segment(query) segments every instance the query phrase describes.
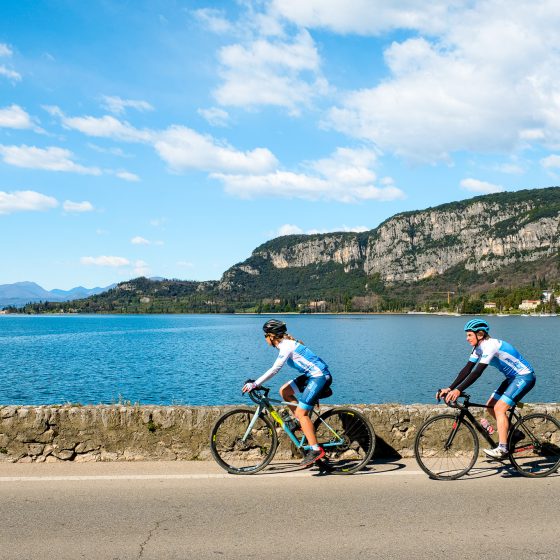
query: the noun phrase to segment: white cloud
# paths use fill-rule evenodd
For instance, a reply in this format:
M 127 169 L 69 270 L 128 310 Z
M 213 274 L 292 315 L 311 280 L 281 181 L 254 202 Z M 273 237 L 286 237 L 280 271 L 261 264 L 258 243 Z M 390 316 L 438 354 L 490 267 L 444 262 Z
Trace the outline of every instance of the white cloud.
M 210 125 L 219 127 L 223 127 L 228 126 L 229 122 L 229 114 L 224 110 L 216 107 L 212 107 L 207 109 L 200 109 L 197 111 Z
M 147 239 L 140 236 L 136 236 L 132 238 L 131 238 L 130 242 L 135 245 L 143 245 L 148 246 L 150 245 L 155 246 L 159 246 L 164 245 L 164 241 L 151 241 Z
M 206 28 L 212 32 L 220 35 L 231 32 L 233 28 L 232 24 L 227 19 L 224 15 L 223 11 L 217 9 L 207 8 L 202 9 L 193 10 L 193 14 Z
M 111 112 L 119 115 L 124 114 L 127 108 L 131 108 L 140 111 L 150 111 L 154 110 L 153 106 L 148 102 L 140 100 L 123 99 L 117 96 L 102 96 L 103 102 L 102 106 Z
M 54 171 L 73 172 L 82 174 L 101 175 L 101 170 L 95 167 L 85 167 L 72 161 L 73 155 L 69 150 L 56 147 L 49 147 L 45 149 L 32 146 L 10 146 L 0 145 L 0 154 L 3 158 L 5 163 L 19 167 Z
M 251 173 L 268 171 L 278 165 L 275 157 L 267 148 L 258 148 L 245 152 L 237 150 L 225 142 L 221 142 L 208 135 L 203 135 L 190 128 L 179 126 L 172 126 L 163 131 L 140 130 L 109 115 L 99 118 L 89 116 L 83 117 L 66 117 L 58 107 L 45 107 L 51 114 L 61 118 L 63 126 L 77 130 L 89 136 L 105 137 L 130 142 L 146 142 L 152 144 L 159 156 L 175 171 L 192 170 L 200 170 L 208 172 L 224 172 L 228 173 L 243 172 Z M 125 170 L 115 174 L 124 180 L 135 181 L 139 180 L 138 176 Z
M 372 185 L 363 185 L 347 186 L 334 183 L 319 177 L 282 171 L 278 171 L 270 174 L 258 176 L 234 175 L 215 174 L 212 176 L 224 182 L 226 192 L 245 198 L 251 198 L 262 196 L 292 197 L 313 200 L 325 199 L 343 202 L 355 202 L 359 200 L 370 200 L 387 201 L 404 198 L 404 193 L 396 187 L 376 187 Z
M 476 179 L 468 178 L 460 182 L 461 187 L 466 190 L 477 193 L 484 194 L 496 193 L 504 191 L 504 187 L 487 182 L 481 181 Z
M 211 176 L 224 182 L 226 192 L 244 198 L 263 196 L 297 197 L 312 200 L 324 199 L 345 202 L 355 202 L 359 200 L 372 200 L 385 201 L 404 198 L 404 193 L 394 185 L 391 178 L 385 178 L 380 181 L 381 186 L 376 186 L 376 175 L 372 168 L 376 161 L 377 156 L 374 150 L 339 148 L 329 158 L 308 162 L 303 166 L 310 170 L 305 173 L 278 170 L 262 175 L 246 175 L 215 173 Z
M 0 214 L 7 214 L 24 211 L 43 211 L 57 207 L 59 203 L 55 198 L 33 191 L 16 191 L 11 193 L 0 191 Z
M 22 79 L 21 75 L 16 71 L 9 68 L 4 65 L 0 65 L 0 76 L 4 76 L 13 82 L 18 81 Z M 12 56 L 13 52 L 9 45 L 4 43 L 0 43 L 0 57 L 8 58 Z
M 134 173 L 122 170 L 123 171 L 119 171 L 115 172 L 115 175 L 119 178 L 129 182 L 136 182 L 140 181 L 140 177 Z
M 308 234 L 326 233 L 341 232 L 346 232 L 359 233 L 371 230 L 372 228 L 364 226 L 354 226 L 352 227 L 343 225 L 343 226 L 326 229 L 312 229 L 305 232 Z
M 368 231 L 372 229 L 365 226 L 359 226 L 351 227 L 345 226 L 330 228 L 323 228 L 321 229 L 315 228 L 304 230 L 298 226 L 293 224 L 283 224 L 273 235 L 273 237 L 277 237 L 289 235 L 297 235 L 304 234 L 308 235 L 332 233 L 337 232 L 351 232 L 358 233 Z
M 152 227 L 154 227 L 158 228 L 162 227 L 166 224 L 168 220 L 164 217 L 165 218 L 155 218 L 150 220 L 149 223 Z
M 63 204 L 63 208 L 66 212 L 75 213 L 79 213 L 90 212 L 94 210 L 93 205 L 88 201 L 78 202 L 74 202 L 69 200 L 65 200 Z
M 67 117 L 62 114 L 61 118 L 63 126 L 69 129 L 77 130 L 89 136 L 110 138 L 130 142 L 149 142 L 152 138 L 152 134 L 150 131 L 137 129 L 126 122 L 122 122 L 114 117 L 109 115 L 98 117 L 87 116 L 83 117 Z
M 536 143 L 551 147 L 560 144 L 560 76 L 557 71 L 560 64 L 560 49 L 557 39 L 557 30 L 560 26 L 560 10 L 556 2 L 541 3 L 538 10 L 530 1 L 517 1 L 506 12 L 500 0 L 476 3 L 459 3 L 443 11 L 433 34 L 394 42 L 385 50 L 385 59 L 390 75 L 372 87 L 349 92 L 341 97 L 341 102 L 329 112 L 326 123 L 350 136 L 371 141 L 385 152 L 395 153 L 408 159 L 430 162 L 449 159 L 454 152 L 464 151 L 509 153 Z M 413 17 L 409 26 L 396 18 L 395 27 L 406 27 L 422 32 L 428 30 Z M 367 19 L 365 4 L 353 2 L 354 11 Z M 312 1 L 313 8 L 324 15 L 327 9 Z M 287 1 L 293 10 L 306 10 L 309 3 L 303 3 L 301 8 Z M 406 18 L 406 6 L 392 9 Z M 415 13 L 421 4 L 411 2 L 409 6 L 416 4 Z
M 440 0 L 426 3 L 420 0 L 399 0 L 399 2 L 388 2 L 384 0 L 304 0 L 272 0 L 271 11 L 300 26 L 311 28 L 325 28 L 341 34 L 377 35 L 384 32 L 396 29 L 412 29 L 430 32 L 440 31 L 445 25 L 450 14 L 463 6 L 468 7 L 472 2 Z
M 99 256 L 97 257 L 87 256 L 80 259 L 81 264 L 88 265 L 110 267 L 121 267 L 130 265 L 130 261 L 126 258 L 115 256 Z
M 19 129 L 26 129 L 31 128 L 34 126 L 29 114 L 18 105 L 13 104 L 0 110 L 0 127 Z
M 43 106 L 43 109 L 52 116 L 60 118 L 62 124 L 65 128 L 78 131 L 88 136 L 113 139 L 128 142 L 149 142 L 153 139 L 153 135 L 152 131 L 146 129 L 142 130 L 136 128 L 125 121 L 122 121 L 110 115 L 106 115 L 102 117 L 85 116 L 79 117 L 68 117 L 64 113 L 58 106 Z
M 545 158 L 541 159 L 540 162 L 543 167 L 547 169 L 554 168 L 560 168 L 560 155 L 550 155 Z
M 21 81 L 22 77 L 19 73 L 15 71 L 10 69 L 3 65 L 0 65 L 0 76 L 4 76 L 12 81 Z
M 88 147 L 100 153 L 103 153 L 125 158 L 130 158 L 134 156 L 125 152 L 120 148 L 116 147 L 108 147 L 110 148 L 102 147 L 92 143 L 87 143 Z
M 257 173 L 266 171 L 276 166 L 277 160 L 269 150 L 264 148 L 259 148 L 246 152 L 239 151 L 227 144 L 218 142 L 210 136 L 202 135 L 191 129 L 180 126 L 173 126 L 160 134 L 154 145 L 156 150 L 162 159 L 174 170 L 178 171 L 182 170 L 195 169 L 206 171 L 227 172 Z
M 141 260 L 137 260 L 134 264 L 133 273 L 138 276 L 148 276 L 150 273 L 150 269 L 147 263 Z
M 11 57 L 13 53 L 11 49 L 8 45 L 4 43 L 0 43 L 0 57 Z
M 283 224 L 278 230 L 278 231 L 275 236 L 282 236 L 302 234 L 305 232 L 301 228 L 295 225 L 289 224 Z
M 135 236 L 130 240 L 132 244 L 139 245 L 150 245 L 150 241 L 140 236 Z
M 500 172 L 508 174 L 521 174 L 525 173 L 525 169 L 521 165 L 513 163 L 506 163 L 500 164 L 495 166 L 495 169 Z
M 187 261 L 179 261 L 175 264 L 178 266 L 186 268 L 191 268 L 195 265 L 191 262 Z
M 220 74 L 224 83 L 215 90 L 214 96 L 221 105 L 229 106 L 252 107 L 266 105 L 285 107 L 292 115 L 298 115 L 302 106 L 309 106 L 315 97 L 328 91 L 328 84 L 320 73 L 320 58 L 312 37 L 303 29 L 293 41 L 269 40 L 260 38 L 246 45 L 236 44 L 223 47 L 218 54 L 221 65 Z

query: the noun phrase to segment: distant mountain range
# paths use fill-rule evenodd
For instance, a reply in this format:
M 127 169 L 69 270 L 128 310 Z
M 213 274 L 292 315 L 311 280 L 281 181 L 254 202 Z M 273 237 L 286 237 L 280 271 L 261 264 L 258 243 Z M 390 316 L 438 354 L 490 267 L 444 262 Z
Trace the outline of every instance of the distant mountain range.
M 56 302 L 62 302 L 86 298 L 90 296 L 102 293 L 114 287 L 116 284 L 111 285 L 103 288 L 99 287 L 88 289 L 81 286 L 68 290 L 55 289 L 48 291 L 43 288 L 34 282 L 25 281 L 11 284 L 0 285 L 0 309 L 7 306 L 22 306 L 26 304 L 43 301 Z

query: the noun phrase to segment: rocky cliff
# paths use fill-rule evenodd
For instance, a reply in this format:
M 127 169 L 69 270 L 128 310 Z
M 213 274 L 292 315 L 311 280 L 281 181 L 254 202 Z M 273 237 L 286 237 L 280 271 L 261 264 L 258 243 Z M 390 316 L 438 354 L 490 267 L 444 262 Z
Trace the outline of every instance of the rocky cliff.
M 364 233 L 336 233 L 320 235 L 295 235 L 278 238 L 258 247 L 247 261 L 234 266 L 224 274 L 220 286 L 221 290 L 229 290 L 256 283 L 257 277 L 272 269 L 277 271 L 315 266 L 336 265 L 345 273 L 358 272 L 367 277 L 376 276 L 386 283 L 414 282 L 440 275 L 456 267 L 480 273 L 498 270 L 512 264 L 541 260 L 557 255 L 560 248 L 560 187 L 547 188 L 489 195 L 418 211 L 395 215 L 374 229 Z

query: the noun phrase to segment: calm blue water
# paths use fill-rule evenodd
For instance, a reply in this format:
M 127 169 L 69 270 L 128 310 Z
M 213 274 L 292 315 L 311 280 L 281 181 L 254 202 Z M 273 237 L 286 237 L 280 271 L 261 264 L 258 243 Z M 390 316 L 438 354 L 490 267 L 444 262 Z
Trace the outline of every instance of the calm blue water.
M 239 391 L 246 378 L 259 376 L 272 364 L 278 352 L 265 344 L 261 328 L 267 316 L 150 315 L 146 316 L 97 316 L 0 316 L 0 404 L 111 403 L 121 400 L 151 404 L 220 405 L 245 402 Z M 429 403 L 438 387 L 448 385 L 468 359 L 469 351 L 462 329 L 466 317 L 378 315 L 364 316 L 295 315 L 283 317 L 293 335 L 302 340 L 328 363 L 334 379 L 332 403 Z M 490 319 L 493 335 L 513 343 L 532 363 L 537 373 L 537 384 L 526 401 L 560 401 L 560 317 L 496 317 Z M 496 370 L 490 367 L 469 391 L 478 398 L 485 399 L 503 378 Z M 269 383 L 275 390 L 297 373 L 286 365 Z

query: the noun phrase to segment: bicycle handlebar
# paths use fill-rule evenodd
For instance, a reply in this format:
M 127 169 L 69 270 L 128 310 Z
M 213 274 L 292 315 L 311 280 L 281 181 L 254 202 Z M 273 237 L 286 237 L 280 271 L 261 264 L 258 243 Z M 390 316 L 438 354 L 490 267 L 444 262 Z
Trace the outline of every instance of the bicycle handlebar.
M 263 387 L 265 386 L 261 386 L 255 388 L 248 392 L 248 394 L 252 401 L 257 404 L 261 404 L 263 398 L 267 398 L 271 388 Z M 244 383 L 252 383 L 255 381 L 252 379 L 247 379 Z
M 456 409 L 466 408 L 468 407 L 470 399 L 470 395 L 466 393 L 461 393 L 457 399 L 461 398 L 463 399 L 463 403 L 457 402 L 457 400 L 449 402 L 445 402 L 446 405 L 452 408 L 458 408 Z M 439 390 L 437 394 L 437 398 L 438 404 L 441 400 L 441 397 L 439 395 Z

